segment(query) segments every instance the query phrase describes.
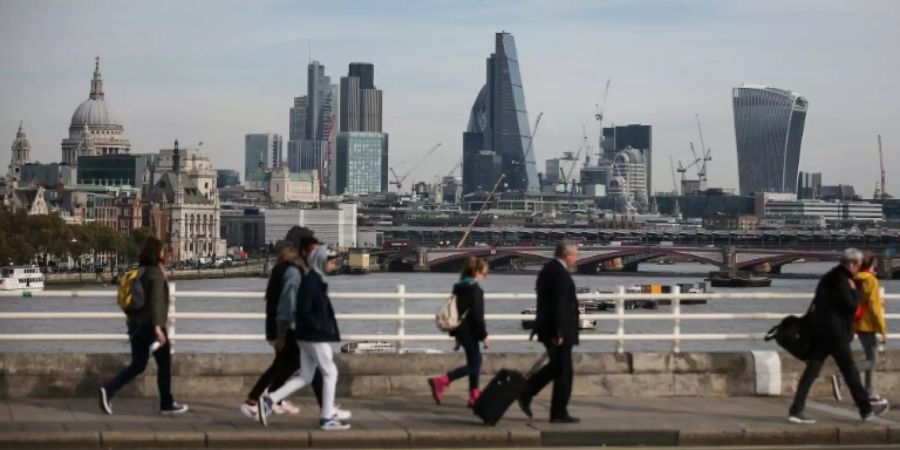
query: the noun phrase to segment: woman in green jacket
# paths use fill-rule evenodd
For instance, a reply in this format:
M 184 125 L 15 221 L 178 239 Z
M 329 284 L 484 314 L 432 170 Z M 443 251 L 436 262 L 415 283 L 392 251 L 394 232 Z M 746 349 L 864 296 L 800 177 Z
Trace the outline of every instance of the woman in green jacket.
M 139 257 L 140 271 L 140 283 L 144 293 L 145 303 L 141 309 L 127 317 L 128 333 L 131 347 L 132 363 L 99 389 L 99 401 L 101 409 L 108 415 L 112 415 L 111 399 L 123 386 L 145 371 L 151 352 L 157 362 L 157 383 L 160 396 L 160 412 L 165 415 L 172 414 L 180 414 L 188 411 L 188 405 L 176 403 L 171 393 L 171 350 L 167 336 L 166 327 L 168 317 L 169 297 L 167 278 L 162 266 L 164 259 L 164 244 L 158 239 L 151 237 L 146 240 Z

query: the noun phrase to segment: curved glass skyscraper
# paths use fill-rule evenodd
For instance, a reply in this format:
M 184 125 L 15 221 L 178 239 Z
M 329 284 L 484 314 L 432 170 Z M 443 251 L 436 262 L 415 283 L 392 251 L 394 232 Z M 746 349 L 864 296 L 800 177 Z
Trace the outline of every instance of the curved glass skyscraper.
M 743 85 L 733 90 L 733 104 L 738 162 L 740 193 L 746 195 L 757 192 L 796 192 L 802 137 L 808 104 L 805 98 L 794 92 L 766 86 Z
M 501 173 L 506 173 L 505 190 L 527 191 L 540 189 L 534 155 L 534 149 L 531 144 L 532 139 L 514 38 L 510 33 L 503 32 L 495 34 L 495 52 L 486 61 L 486 83 L 477 96 L 471 111 L 469 122 L 463 141 L 463 181 L 465 193 L 490 190 Z M 499 164 L 477 164 L 476 160 L 499 161 Z

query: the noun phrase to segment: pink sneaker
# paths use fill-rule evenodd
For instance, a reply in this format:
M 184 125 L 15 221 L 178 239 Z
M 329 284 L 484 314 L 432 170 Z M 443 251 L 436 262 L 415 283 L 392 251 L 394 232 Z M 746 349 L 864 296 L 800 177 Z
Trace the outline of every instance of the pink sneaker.
M 477 388 L 470 390 L 470 393 L 467 405 L 470 408 L 474 407 L 475 403 L 480 395 L 480 390 Z
M 443 396 L 443 391 L 450 383 L 449 377 L 445 374 L 440 376 L 433 377 L 428 380 L 431 389 L 432 395 L 435 401 L 438 405 L 442 404 Z

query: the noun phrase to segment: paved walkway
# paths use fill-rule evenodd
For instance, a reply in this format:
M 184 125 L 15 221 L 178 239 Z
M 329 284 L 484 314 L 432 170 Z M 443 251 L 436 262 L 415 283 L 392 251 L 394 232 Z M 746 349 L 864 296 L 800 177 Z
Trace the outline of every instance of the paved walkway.
M 853 446 L 900 443 L 900 412 L 890 412 L 873 423 L 862 423 L 849 403 L 838 404 L 822 399 L 810 403 L 808 412 L 820 421 L 811 427 L 786 423 L 787 398 L 575 398 L 569 411 L 583 420 L 577 425 L 548 424 L 548 398 L 534 399 L 535 420 L 528 420 L 514 404 L 497 427 L 484 427 L 464 405 L 464 398 L 449 398 L 444 406 L 436 406 L 430 398 L 393 397 L 341 399 L 342 407 L 354 412 L 351 432 L 324 432 L 315 428 L 317 415 L 310 397 L 302 397 L 296 403 L 303 408 L 300 414 L 275 416 L 267 430 L 238 412 L 239 399 L 183 399 L 192 409 L 182 416 L 164 417 L 157 414 L 155 399 L 114 399 L 114 417 L 101 414 L 94 398 L 62 399 L 21 399 L 0 401 L 0 448 L 276 448 L 425 448 L 637 445 L 677 446 L 790 445 L 841 444 Z

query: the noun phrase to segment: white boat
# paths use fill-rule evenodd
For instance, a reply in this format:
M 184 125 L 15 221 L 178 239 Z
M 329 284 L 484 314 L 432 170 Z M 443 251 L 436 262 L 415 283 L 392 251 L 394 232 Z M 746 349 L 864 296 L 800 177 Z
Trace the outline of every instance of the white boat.
M 38 266 L 8 266 L 0 268 L 0 291 L 26 291 L 31 292 L 42 291 L 44 288 L 44 275 Z
M 414 347 L 398 349 L 395 344 L 387 341 L 358 341 L 354 342 L 349 342 L 344 344 L 340 347 L 341 353 L 358 354 L 375 354 L 398 353 L 440 354 L 445 352 L 437 349 L 421 347 Z

